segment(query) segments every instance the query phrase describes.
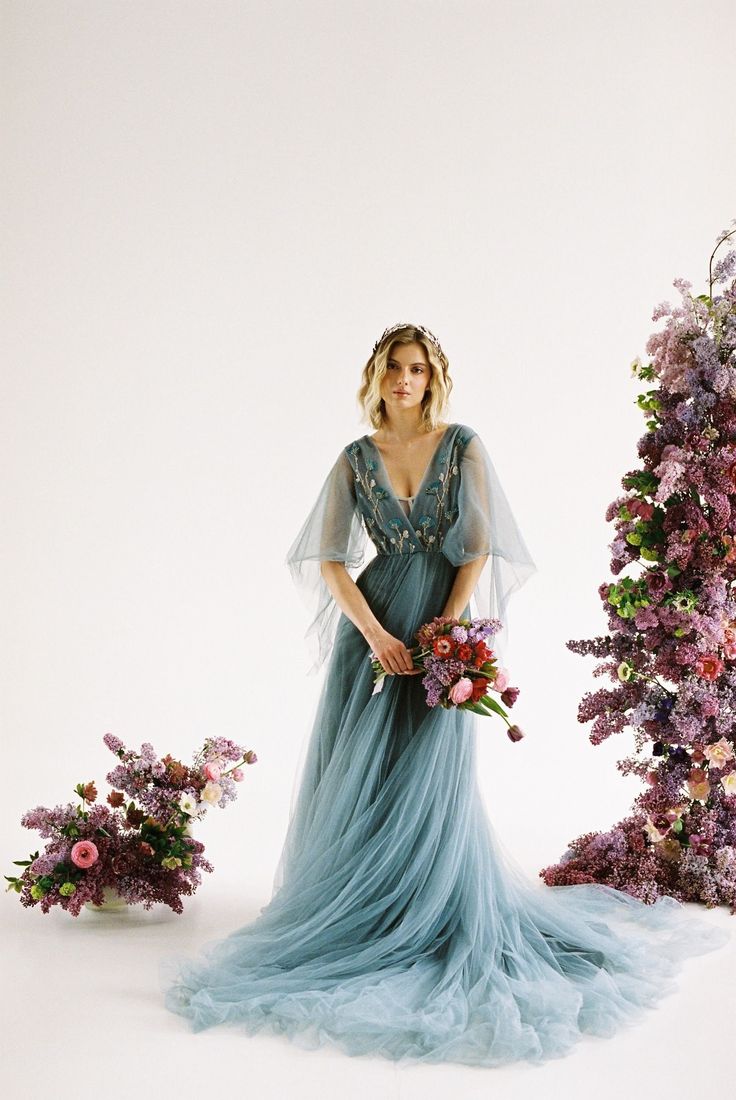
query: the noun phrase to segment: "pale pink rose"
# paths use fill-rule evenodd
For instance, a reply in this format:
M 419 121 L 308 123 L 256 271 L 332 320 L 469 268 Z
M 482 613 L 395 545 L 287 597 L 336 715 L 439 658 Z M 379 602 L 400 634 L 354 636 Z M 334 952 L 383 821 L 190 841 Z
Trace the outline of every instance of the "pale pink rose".
M 719 741 L 705 746 L 703 751 L 712 767 L 721 768 L 726 763 L 734 758 L 734 754 L 731 744 L 722 736 Z
M 452 687 L 447 694 L 449 698 L 454 704 L 458 705 L 464 702 L 471 697 L 473 690 L 473 685 L 471 679 L 467 677 L 461 677 Z
M 721 777 L 721 783 L 726 794 L 732 795 L 736 795 L 736 771 L 732 771 Z
M 208 782 L 203 789 L 200 796 L 202 800 L 212 805 L 216 804 L 222 796 L 222 788 L 218 783 L 212 782 Z
M 71 850 L 70 857 L 73 863 L 79 867 L 85 869 L 91 866 L 97 861 L 99 853 L 95 844 L 90 840 L 79 840 L 73 846 Z
M 220 767 L 216 763 L 208 762 L 203 766 L 203 775 L 209 780 L 216 781 L 220 779 L 221 773 Z
M 492 683 L 492 687 L 496 690 L 502 692 L 508 685 L 510 677 L 508 671 L 504 668 L 499 668 L 495 678 Z
M 231 774 L 232 779 L 239 782 L 244 779 L 244 772 L 239 768 L 235 768 Z

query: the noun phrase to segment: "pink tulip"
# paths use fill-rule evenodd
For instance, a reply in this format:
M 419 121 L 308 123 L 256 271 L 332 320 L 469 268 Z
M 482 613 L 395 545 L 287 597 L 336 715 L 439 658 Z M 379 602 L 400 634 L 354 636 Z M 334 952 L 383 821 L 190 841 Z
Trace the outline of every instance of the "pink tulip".
M 448 694 L 450 700 L 457 705 L 462 703 L 472 696 L 473 690 L 473 685 L 471 679 L 467 677 L 461 677 L 457 682 L 450 690 Z
M 89 840 L 80 840 L 75 843 L 71 849 L 70 858 L 75 865 L 81 868 L 85 869 L 91 866 L 97 861 L 99 853 L 95 844 Z
M 517 742 L 523 738 L 524 734 L 520 727 L 515 724 L 507 727 L 507 734 L 512 742 Z
M 508 685 L 510 677 L 508 671 L 505 669 L 499 668 L 495 678 L 493 681 L 493 688 L 501 693 Z
M 244 777 L 244 772 L 239 768 L 235 768 L 231 774 L 233 780 L 238 781 L 242 781 Z

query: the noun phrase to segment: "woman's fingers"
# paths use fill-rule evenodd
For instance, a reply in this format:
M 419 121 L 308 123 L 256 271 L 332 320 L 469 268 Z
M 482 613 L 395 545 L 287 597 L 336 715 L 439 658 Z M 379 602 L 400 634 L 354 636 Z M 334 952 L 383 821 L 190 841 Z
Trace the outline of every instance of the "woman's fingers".
M 393 639 L 393 643 L 388 646 L 380 660 L 388 675 L 416 675 L 424 670 L 414 668 L 412 652 L 398 639 Z

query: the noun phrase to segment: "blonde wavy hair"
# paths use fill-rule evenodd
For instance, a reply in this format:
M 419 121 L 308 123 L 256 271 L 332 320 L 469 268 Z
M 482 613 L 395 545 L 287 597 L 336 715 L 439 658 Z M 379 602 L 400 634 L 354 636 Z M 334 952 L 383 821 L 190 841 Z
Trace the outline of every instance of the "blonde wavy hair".
M 380 393 L 381 384 L 387 372 L 389 358 L 396 343 L 404 345 L 415 342 L 423 347 L 430 369 L 430 380 L 422 400 L 422 414 L 420 423 L 426 432 L 435 430 L 446 411 L 453 386 L 449 373 L 449 362 L 443 351 L 441 355 L 432 342 L 421 329 L 410 324 L 385 335 L 363 368 L 360 387 L 357 394 L 357 400 L 365 418 L 375 430 L 383 426 L 385 418 L 385 405 Z

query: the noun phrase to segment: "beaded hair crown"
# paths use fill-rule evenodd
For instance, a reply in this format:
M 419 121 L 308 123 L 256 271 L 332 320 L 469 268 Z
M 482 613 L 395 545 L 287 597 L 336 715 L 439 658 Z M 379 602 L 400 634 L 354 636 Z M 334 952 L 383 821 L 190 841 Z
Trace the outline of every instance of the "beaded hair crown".
M 388 335 L 396 331 L 407 328 L 414 328 L 426 336 L 436 350 L 442 366 L 446 369 L 448 365 L 447 358 L 437 338 L 432 332 L 422 325 L 410 323 L 397 323 L 386 328 L 374 345 L 373 350 L 374 355 L 383 341 Z

